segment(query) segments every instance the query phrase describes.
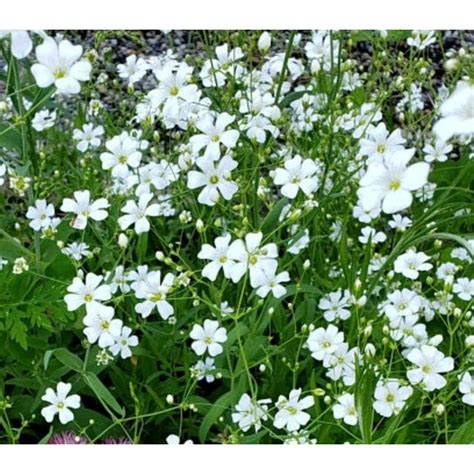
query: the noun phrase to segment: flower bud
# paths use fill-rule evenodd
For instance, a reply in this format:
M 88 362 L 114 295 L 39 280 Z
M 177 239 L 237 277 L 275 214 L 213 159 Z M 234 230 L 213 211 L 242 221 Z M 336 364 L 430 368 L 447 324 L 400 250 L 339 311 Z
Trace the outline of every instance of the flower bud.
M 123 233 L 120 233 L 118 237 L 118 244 L 120 248 L 124 249 L 128 246 L 129 240 L 127 236 Z
M 196 230 L 200 233 L 204 232 L 205 227 L 204 226 L 204 222 L 200 219 L 199 218 L 196 222 Z
M 261 35 L 258 41 L 258 48 L 260 51 L 264 53 L 268 51 L 271 45 L 271 36 L 268 32 L 264 31 Z

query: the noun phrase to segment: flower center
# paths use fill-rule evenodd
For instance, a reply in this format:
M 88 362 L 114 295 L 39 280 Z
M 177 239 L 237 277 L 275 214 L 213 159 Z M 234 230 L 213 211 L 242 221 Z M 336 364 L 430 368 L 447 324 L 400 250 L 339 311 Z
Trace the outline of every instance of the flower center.
M 376 149 L 377 152 L 380 153 L 384 153 L 385 149 L 385 145 L 381 144 L 379 144 Z
M 210 336 L 205 336 L 203 340 L 206 345 L 210 345 L 213 341 L 212 337 Z
M 90 293 L 84 295 L 84 301 L 87 303 L 92 301 L 93 299 L 93 298 L 92 294 L 88 294 Z
M 401 184 L 399 180 L 394 180 L 390 182 L 389 187 L 390 190 L 394 191 L 399 189 Z
M 288 411 L 290 415 L 295 416 L 298 412 L 297 408 L 296 408 L 292 406 L 290 406 L 289 408 L 288 406 Z
M 386 401 L 389 402 L 393 402 L 395 398 L 393 394 L 389 393 L 386 397 Z
M 213 136 L 212 136 L 211 140 L 214 142 L 219 142 L 220 138 L 219 135 L 215 135 Z
M 158 293 L 154 293 L 150 298 L 151 301 L 155 303 L 161 300 L 163 296 L 162 293 L 156 292 Z
M 250 255 L 249 258 L 249 263 L 250 265 L 254 265 L 256 264 L 258 260 L 257 256 L 253 255 Z
M 177 96 L 179 92 L 179 90 L 177 86 L 172 86 L 169 91 L 171 96 Z
M 429 365 L 425 365 L 422 367 L 422 371 L 427 374 L 429 374 L 431 371 L 431 369 Z
M 126 164 L 127 162 L 127 156 L 123 155 L 120 155 L 118 158 L 118 162 L 121 164 Z
M 211 184 L 217 184 L 219 180 L 218 176 L 214 175 L 212 176 L 211 176 L 209 180 Z
M 54 73 L 54 75 L 55 79 L 59 79 L 64 78 L 66 74 L 64 70 L 61 68 L 57 68 Z
M 57 408 L 60 409 L 64 409 L 65 407 L 65 406 L 64 402 L 58 402 L 57 404 Z
M 100 328 L 105 331 L 109 329 L 110 325 L 109 321 L 102 321 L 100 325 Z
M 225 263 L 227 261 L 227 257 L 224 255 L 223 255 L 219 257 L 219 262 L 221 263 Z

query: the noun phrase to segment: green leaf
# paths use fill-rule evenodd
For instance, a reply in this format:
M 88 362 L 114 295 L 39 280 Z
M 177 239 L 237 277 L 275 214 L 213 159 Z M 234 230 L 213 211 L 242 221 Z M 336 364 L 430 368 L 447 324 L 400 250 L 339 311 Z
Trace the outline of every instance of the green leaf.
M 19 344 L 25 351 L 28 347 L 27 336 L 27 326 L 18 318 L 16 318 L 13 323 L 10 329 L 10 337 Z
M 205 443 L 208 433 L 210 429 L 215 423 L 225 410 L 230 407 L 233 401 L 237 395 L 235 392 L 227 392 L 218 399 L 216 401 L 211 408 L 204 418 L 201 424 L 199 431 L 199 438 L 201 443 Z
M 307 90 L 304 90 L 300 91 L 295 91 L 290 93 L 281 100 L 279 104 L 278 104 L 280 108 L 284 108 L 286 107 L 296 100 L 300 99 L 302 97 L 306 94 L 312 94 L 312 91 Z
M 375 375 L 372 369 L 356 366 L 355 405 L 357 413 L 359 426 L 363 442 L 370 445 L 372 441 L 372 428 L 374 415 L 373 408 L 373 395 L 376 382 Z
M 474 416 L 472 418 L 459 427 L 457 431 L 453 434 L 449 440 L 449 444 L 474 444 Z
M 0 123 L 0 147 L 3 147 L 20 152 L 22 148 L 21 134 L 15 128 L 11 128 L 10 124 Z
M 83 368 L 83 363 L 81 359 L 66 349 L 61 348 L 53 351 L 55 357 L 65 366 L 77 372 L 81 372 Z M 46 367 L 47 363 L 46 358 L 46 353 L 44 362 Z
M 275 229 L 280 215 L 283 208 L 288 202 L 288 199 L 283 198 L 277 202 L 270 211 L 265 217 L 261 224 L 261 229 L 263 234 L 265 235 Z
M 115 398 L 112 394 L 96 375 L 90 372 L 88 372 L 83 375 L 84 379 L 89 386 L 100 400 L 102 403 L 106 405 L 113 410 L 119 415 L 123 417 L 125 415 L 125 411 L 123 407 L 121 407 Z

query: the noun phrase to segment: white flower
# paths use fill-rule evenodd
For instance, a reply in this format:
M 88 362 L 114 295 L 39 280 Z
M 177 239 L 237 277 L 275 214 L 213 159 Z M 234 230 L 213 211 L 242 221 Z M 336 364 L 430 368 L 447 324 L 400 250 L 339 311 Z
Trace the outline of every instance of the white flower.
M 199 381 L 205 378 L 206 382 L 211 383 L 216 379 L 214 375 L 216 368 L 215 363 L 215 359 L 210 357 L 206 357 L 206 359 L 198 361 L 191 370 L 194 377 Z
M 452 281 L 455 274 L 458 270 L 457 266 L 451 262 L 447 262 L 440 265 L 437 270 L 436 273 L 437 278 L 441 280 L 445 280 L 450 277 L 451 281 Z
M 420 50 L 423 50 L 430 45 L 436 42 L 435 32 L 431 30 L 412 30 L 412 36 L 407 39 L 407 44 L 410 46 Z
M 52 422 L 55 415 L 58 414 L 61 424 L 66 424 L 74 419 L 74 415 L 70 408 L 75 409 L 80 408 L 80 395 L 68 395 L 72 387 L 72 385 L 68 383 L 58 382 L 55 392 L 52 388 L 47 388 L 45 393 L 42 397 L 43 401 L 50 403 L 51 404 L 40 411 L 42 415 L 48 423 Z
M 15 274 L 21 274 L 24 272 L 29 270 L 29 266 L 25 258 L 24 257 L 20 257 L 15 259 L 12 271 Z
M 397 415 L 404 406 L 408 398 L 412 395 L 413 391 L 412 387 L 408 386 L 401 386 L 398 380 L 388 380 L 384 382 L 379 381 L 375 390 L 373 407 L 376 412 L 385 417 L 390 417 L 394 414 Z
M 393 214 L 391 219 L 388 223 L 390 227 L 397 230 L 398 231 L 402 232 L 412 225 L 412 220 L 409 218 L 400 214 Z
M 235 265 L 230 270 L 231 279 L 236 284 L 249 268 L 250 274 L 250 282 L 252 287 L 255 288 L 258 286 L 258 279 L 263 271 L 271 272 L 274 264 L 272 263 L 278 256 L 277 248 L 276 244 L 272 243 L 261 246 L 261 242 L 264 235 L 260 232 L 255 233 L 248 233 L 245 237 L 245 243 L 240 238 L 232 243 L 228 251 L 228 257 L 235 261 Z
M 210 160 L 217 160 L 220 156 L 220 146 L 221 144 L 230 149 L 234 148 L 239 137 L 239 132 L 236 130 L 226 130 L 227 126 L 234 122 L 235 117 L 225 112 L 218 115 L 214 122 L 211 115 L 207 115 L 201 120 L 197 122 L 196 126 L 202 133 L 191 137 L 190 142 L 193 148 L 195 154 L 205 147 L 204 158 Z
M 451 372 L 454 368 L 454 359 L 451 357 L 445 357 L 443 353 L 432 346 L 424 345 L 419 348 L 415 348 L 407 355 L 407 359 L 418 367 L 407 371 L 407 377 L 412 384 L 418 384 L 422 383 L 424 388 L 429 391 L 443 388 L 447 384 L 446 379 L 439 373 Z
M 435 161 L 439 162 L 443 162 L 447 161 L 448 157 L 447 155 L 453 150 L 453 146 L 444 142 L 444 141 L 438 138 L 435 142 L 435 145 L 426 144 L 423 150 L 425 154 L 424 160 L 429 163 Z
M 465 372 L 462 377 L 459 384 L 459 391 L 463 394 L 462 399 L 463 402 L 469 405 L 474 406 L 474 379 L 469 372 Z
M 101 310 L 104 306 L 101 301 L 109 300 L 112 296 L 108 284 L 101 284 L 103 277 L 96 275 L 93 273 L 88 273 L 85 278 L 85 283 L 79 277 L 75 277 L 72 282 L 72 284 L 67 287 L 68 294 L 64 297 L 64 301 L 66 302 L 68 311 L 74 311 L 83 305 L 85 305 L 87 313 L 93 313 Z
M 271 402 L 269 399 L 253 401 L 248 394 L 244 393 L 240 398 L 239 401 L 235 407 L 235 411 L 232 415 L 232 421 L 239 424 L 240 429 L 244 432 L 247 432 L 252 426 L 255 430 L 255 432 L 259 431 L 262 425 L 262 421 L 266 421 L 268 418 L 268 408 L 267 404 Z
M 87 190 L 83 191 L 74 191 L 74 200 L 69 198 L 65 198 L 60 209 L 64 212 L 71 212 L 77 215 L 76 216 L 71 223 L 71 226 L 76 229 L 82 230 L 86 228 L 87 224 L 89 218 L 96 221 L 101 221 L 107 218 L 108 213 L 105 209 L 109 207 L 108 199 L 102 198 L 90 203 L 90 191 Z
M 128 292 L 130 289 L 128 282 L 128 277 L 125 271 L 123 265 L 117 265 L 114 271 L 113 276 L 109 284 L 110 290 L 113 295 L 120 289 L 121 292 L 124 293 Z M 109 271 L 106 275 L 105 279 L 109 281 L 111 274 Z
M 408 162 L 412 157 L 414 153 L 414 149 L 396 152 L 385 158 L 384 162 L 374 162 L 369 165 L 366 173 L 362 178 L 360 182 L 360 187 L 358 191 L 358 196 L 366 207 L 371 208 L 381 203 L 383 212 L 388 214 L 392 214 L 407 208 L 411 205 L 413 198 L 411 192 L 421 188 L 426 184 L 430 166 L 426 163 L 417 163 L 407 167 Z
M 60 94 L 76 94 L 80 92 L 80 85 L 79 81 L 89 81 L 91 70 L 91 66 L 89 62 L 84 60 L 79 60 L 83 51 L 82 46 L 78 45 L 74 46 L 67 40 L 62 40 L 59 44 L 51 38 L 46 38 L 42 44 L 36 48 L 36 55 L 38 62 L 31 67 L 31 71 L 35 79 L 38 86 L 42 88 L 48 87 L 54 84 Z
M 286 428 L 288 432 L 293 432 L 299 430 L 301 426 L 306 425 L 310 419 L 310 415 L 304 411 L 314 405 L 314 401 L 313 396 L 309 395 L 299 400 L 303 389 L 292 389 L 287 400 L 285 396 L 280 395 L 275 405 L 279 410 L 276 414 L 273 423 L 275 427 L 281 429 Z
M 29 31 L 23 30 L 5 30 L 0 32 L 0 39 L 6 37 L 4 36 L 10 35 L 11 47 L 11 52 L 16 59 L 22 59 L 29 55 L 33 47 L 33 44 L 28 32 Z
M 118 219 L 118 222 L 122 230 L 126 229 L 134 223 L 134 229 L 137 234 L 145 233 L 150 230 L 150 224 L 147 218 L 148 216 L 155 217 L 161 214 L 160 205 L 155 203 L 150 205 L 148 204 L 154 196 L 151 194 L 142 194 L 138 200 L 138 204 L 132 200 L 128 200 L 125 205 L 121 210 L 125 214 Z
M 96 127 L 91 123 L 83 125 L 82 129 L 74 129 L 73 133 L 73 137 L 77 142 L 76 148 L 80 151 L 83 152 L 87 151 L 90 146 L 95 148 L 99 146 L 101 141 L 101 137 L 104 133 L 104 128 L 100 125 Z
M 452 94 L 443 103 L 440 108 L 442 118 L 436 122 L 433 128 L 433 132 L 440 138 L 445 141 L 449 140 L 454 135 L 463 135 L 472 136 L 474 133 L 474 85 L 466 81 L 459 81 L 456 86 Z
M 202 269 L 202 275 L 212 281 L 215 281 L 220 270 L 223 269 L 224 275 L 227 279 L 231 277 L 231 270 L 235 262 L 228 257 L 229 246 L 231 238 L 230 234 L 229 234 L 216 238 L 214 242 L 215 248 L 208 244 L 203 244 L 202 248 L 197 256 L 199 259 L 212 260 Z
M 316 190 L 319 184 L 319 181 L 315 174 L 320 170 L 314 160 L 308 159 L 303 160 L 301 156 L 297 155 L 293 158 L 285 161 L 284 168 L 279 168 L 275 169 L 274 182 L 277 185 L 282 186 L 281 191 L 282 195 L 291 199 L 295 198 L 300 188 L 307 197 Z
M 385 157 L 395 152 L 403 150 L 403 145 L 405 141 L 401 134 L 401 130 L 397 129 L 390 134 L 390 136 L 384 123 L 380 123 L 375 127 L 369 128 L 367 136 L 369 137 L 360 139 L 360 155 L 369 157 L 367 161 L 369 164 L 373 162 L 383 162 Z
M 345 393 L 337 397 L 337 404 L 334 405 L 332 409 L 333 411 L 333 415 L 335 419 L 343 419 L 344 423 L 353 426 L 357 424 L 358 420 L 357 412 L 355 408 L 354 394 Z
M 99 347 L 104 348 L 108 347 L 114 344 L 115 338 L 119 336 L 122 328 L 122 321 L 118 319 L 113 319 L 115 311 L 112 307 L 101 306 L 101 308 L 87 314 L 83 319 L 83 323 L 86 327 L 83 331 L 87 338 L 89 343 L 94 344 L 97 340 Z
M 108 349 L 114 355 L 120 354 L 121 358 L 124 359 L 131 357 L 132 353 L 129 347 L 134 347 L 138 345 L 138 339 L 136 335 L 131 335 L 132 329 L 126 326 L 122 326 L 121 331 L 118 335 L 114 335 L 114 341 Z
M 458 278 L 453 286 L 453 292 L 456 293 L 459 298 L 465 301 L 470 301 L 474 295 L 474 279 L 462 278 Z
M 221 87 L 225 85 L 228 75 L 236 77 L 241 76 L 244 71 L 243 67 L 237 63 L 244 55 L 240 47 L 235 48 L 229 51 L 228 44 L 218 46 L 215 50 L 216 57 L 211 60 L 209 59 L 206 60 L 200 73 L 200 76 L 205 87 Z
M 77 261 L 81 261 L 83 257 L 87 257 L 92 253 L 88 250 L 89 246 L 83 242 L 73 242 L 61 250 L 66 255 Z
M 40 132 L 46 129 L 53 127 L 55 123 L 57 115 L 55 111 L 42 110 L 36 113 L 31 122 L 32 126 L 36 131 Z
M 4 164 L 0 164 L 0 186 L 2 186 L 3 185 L 5 180 L 4 181 L 4 177 L 5 175 L 7 170 L 5 165 Z
M 227 340 L 227 332 L 225 328 L 219 327 L 219 322 L 207 319 L 206 319 L 202 326 L 198 324 L 194 324 L 192 331 L 190 333 L 190 337 L 195 340 L 191 345 L 191 347 L 198 356 L 203 355 L 207 350 L 210 356 L 215 357 L 223 352 L 222 344 Z
M 166 443 L 169 445 L 179 445 L 180 443 L 180 439 L 177 435 L 171 434 L 166 438 Z M 186 445 L 190 445 L 194 444 L 192 440 L 188 440 L 181 444 Z
M 145 318 L 149 316 L 154 308 L 156 308 L 161 317 L 166 320 L 175 312 L 171 304 L 166 301 L 167 292 L 168 294 L 174 281 L 174 275 L 170 273 L 166 274 L 161 282 L 161 271 L 152 271 L 146 275 L 145 279 L 136 286 L 132 285 L 136 293 L 137 298 L 141 299 L 145 299 L 145 301 L 136 305 L 135 310 Z
M 55 213 L 54 207 L 52 204 L 48 204 L 45 200 L 36 200 L 35 206 L 29 206 L 27 212 L 26 217 L 32 221 L 29 223 L 30 227 L 37 231 L 49 227 L 51 220 Z
M 417 279 L 420 271 L 429 271 L 433 266 L 429 263 L 425 263 L 431 258 L 423 252 L 417 252 L 410 250 L 405 253 L 397 257 L 394 263 L 394 270 L 396 273 L 400 273 L 404 276 L 413 280 Z
M 362 244 L 367 244 L 370 239 L 371 244 L 375 244 L 384 242 L 387 238 L 386 234 L 380 231 L 378 233 L 373 227 L 367 226 L 361 229 L 361 234 L 358 239 Z
M 301 237 L 295 240 L 295 239 L 290 240 L 288 250 L 287 248 L 288 253 L 296 255 L 298 254 L 308 246 L 310 242 L 309 232 L 306 228 L 301 236 Z
M 264 53 L 268 51 L 271 45 L 271 35 L 266 31 L 264 31 L 260 36 L 257 45 L 259 50 Z
M 286 271 L 276 274 L 277 262 L 276 260 L 270 260 L 266 266 L 262 268 L 262 271 L 258 272 L 254 280 L 254 284 L 257 289 L 256 294 L 262 298 L 265 298 L 271 291 L 275 298 L 281 298 L 286 294 L 286 290 L 281 283 L 290 281 L 289 273 Z
M 138 58 L 133 54 L 128 56 L 125 64 L 121 64 L 117 66 L 118 73 L 121 78 L 127 80 L 129 84 L 133 84 L 141 80 L 148 70 L 149 66 L 146 60 L 142 58 Z
M 112 177 L 125 177 L 129 172 L 129 167 L 136 168 L 139 166 L 141 160 L 142 154 L 139 150 L 139 142 L 130 136 L 118 135 L 107 141 L 106 142 L 106 147 L 108 151 L 101 154 L 100 158 L 102 162 L 102 167 L 105 171 L 111 169 Z
M 335 292 L 330 292 L 327 296 L 320 299 L 318 307 L 324 311 L 324 317 L 326 321 L 331 322 L 337 319 L 345 320 L 349 318 L 351 314 L 348 309 L 350 294 L 346 289 L 343 295 L 340 289 Z
M 321 327 L 311 331 L 307 340 L 307 346 L 311 352 L 311 356 L 315 359 L 321 361 L 329 355 L 335 353 L 344 340 L 344 336 L 343 332 L 339 332 L 337 327 L 331 324 L 326 329 Z
M 230 156 L 225 155 L 222 159 L 216 162 L 202 157 L 196 160 L 197 165 L 202 171 L 189 171 L 187 185 L 189 189 L 194 189 L 203 187 L 198 197 L 198 202 L 210 206 L 214 206 L 218 200 L 220 195 L 226 200 L 230 200 L 237 191 L 238 187 L 236 183 L 231 180 L 231 171 L 237 167 L 237 162 L 233 160 Z

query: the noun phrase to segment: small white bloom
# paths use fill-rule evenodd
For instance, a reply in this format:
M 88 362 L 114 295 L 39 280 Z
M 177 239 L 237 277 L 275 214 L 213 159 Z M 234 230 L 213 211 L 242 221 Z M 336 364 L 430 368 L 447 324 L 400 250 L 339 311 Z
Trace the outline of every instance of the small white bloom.
M 31 71 L 39 87 L 44 88 L 48 87 L 54 84 L 59 94 L 76 94 L 80 92 L 80 81 L 89 81 L 91 70 L 91 66 L 89 62 L 84 60 L 80 60 L 83 50 L 81 45 L 73 45 L 67 40 L 62 40 L 59 44 L 53 39 L 48 36 L 43 43 L 36 48 L 36 57 L 38 62 L 31 67 Z
M 268 408 L 267 404 L 270 403 L 269 399 L 253 401 L 249 395 L 245 393 L 241 397 L 237 405 L 235 405 L 235 411 L 232 415 L 232 421 L 239 424 L 240 429 L 244 432 L 247 432 L 252 426 L 255 430 L 255 432 L 259 431 L 262 425 L 262 421 L 266 421 L 268 418 Z
M 293 389 L 290 393 L 288 399 L 282 395 L 280 395 L 275 405 L 278 409 L 273 422 L 274 426 L 280 429 L 285 428 L 289 432 L 293 432 L 299 430 L 301 426 L 306 425 L 310 419 L 310 415 L 304 411 L 314 405 L 314 399 L 312 395 L 308 395 L 300 400 L 302 389 Z
M 110 345 L 109 350 L 114 356 L 120 353 L 120 358 L 125 359 L 131 357 L 132 355 L 130 348 L 138 345 L 138 339 L 136 335 L 132 335 L 132 329 L 126 326 L 122 326 L 121 331 L 118 335 L 114 335 L 114 342 Z
M 415 348 L 407 355 L 407 359 L 418 367 L 407 371 L 407 377 L 412 384 L 422 384 L 427 391 L 431 391 L 443 388 L 447 382 L 445 378 L 439 373 L 451 372 L 454 368 L 454 359 L 451 357 L 445 357 L 443 353 L 432 346 L 424 345 L 419 348 Z
M 114 344 L 115 340 L 120 334 L 122 326 L 122 321 L 118 319 L 114 319 L 114 308 L 105 306 L 101 306 L 101 308 L 87 314 L 83 319 L 83 323 L 86 327 L 83 331 L 87 338 L 89 343 L 93 344 L 93 343 L 98 342 L 99 347 L 104 348 L 108 347 Z
M 319 185 L 319 179 L 317 175 L 319 168 L 315 161 L 310 159 L 303 160 L 301 156 L 297 155 L 293 158 L 285 161 L 284 168 L 279 168 L 275 169 L 274 182 L 277 186 L 282 186 L 281 191 L 282 195 L 291 199 L 294 199 L 300 189 L 307 196 L 316 191 Z
M 395 414 L 396 416 L 404 406 L 408 398 L 412 395 L 413 391 L 412 387 L 408 386 L 401 386 L 398 380 L 388 380 L 386 381 L 379 381 L 375 390 L 373 407 L 376 412 L 385 417 L 390 417 Z
M 331 324 L 326 329 L 321 327 L 311 331 L 307 340 L 307 346 L 311 352 L 311 356 L 315 359 L 321 361 L 331 354 L 337 351 L 338 347 L 344 342 L 344 336 L 343 332 L 339 332 L 337 327 Z
M 36 113 L 31 122 L 32 126 L 36 131 L 40 132 L 46 129 L 48 129 L 54 126 L 57 116 L 55 111 L 42 110 Z
M 160 215 L 160 206 L 156 203 L 149 205 L 150 202 L 153 197 L 153 194 L 142 194 L 138 200 L 138 204 L 132 200 L 128 200 L 125 205 L 121 210 L 125 214 L 118 219 L 118 223 L 123 231 L 133 224 L 135 232 L 138 234 L 149 232 L 150 228 L 150 224 L 147 217 L 155 217 Z
M 210 206 L 214 206 L 221 195 L 226 200 L 230 200 L 238 190 L 237 184 L 231 180 L 231 171 L 237 167 L 237 162 L 233 160 L 230 156 L 226 155 L 221 159 L 217 161 L 203 157 L 196 160 L 196 164 L 201 171 L 192 170 L 188 172 L 188 178 L 187 185 L 189 189 L 195 189 L 203 187 L 198 197 L 198 202 Z
M 58 382 L 55 392 L 52 388 L 47 388 L 45 393 L 42 397 L 43 401 L 50 403 L 51 404 L 40 411 L 42 415 L 48 423 L 52 422 L 55 415 L 58 414 L 61 424 L 66 424 L 74 419 L 74 413 L 69 409 L 78 409 L 80 406 L 80 395 L 68 395 L 72 387 L 73 386 L 69 383 Z
M 135 287 L 133 283 L 131 287 L 135 290 L 137 298 L 146 300 L 135 305 L 135 310 L 145 318 L 150 315 L 154 308 L 156 308 L 161 317 L 165 320 L 169 318 L 174 312 L 172 305 L 165 299 L 172 286 L 175 278 L 173 274 L 169 273 L 164 276 L 163 281 L 161 279 L 161 271 L 152 271 L 146 275 L 143 281 L 139 282 Z
M 76 148 L 80 151 L 83 152 L 87 151 L 90 147 L 96 148 L 100 145 L 101 139 L 100 137 L 104 134 L 104 128 L 100 125 L 96 127 L 91 123 L 83 125 L 82 129 L 75 129 L 73 132 L 73 137 L 77 142 Z
M 76 216 L 71 223 L 71 226 L 76 229 L 82 230 L 86 228 L 89 218 L 96 221 L 101 221 L 107 218 L 108 214 L 106 210 L 109 206 L 107 199 L 103 198 L 90 202 L 90 191 L 86 190 L 84 191 L 78 191 L 74 192 L 74 200 L 69 198 L 65 198 L 60 209 L 64 212 L 70 212 L 76 214 Z
M 425 263 L 431 258 L 423 252 L 417 252 L 410 250 L 405 253 L 397 257 L 394 263 L 394 270 L 396 273 L 400 273 L 407 278 L 415 280 L 419 277 L 419 271 L 429 271 L 433 266 L 429 263 Z
M 100 301 L 105 301 L 110 299 L 112 297 L 109 286 L 105 284 L 100 285 L 104 277 L 96 275 L 93 273 L 88 273 L 85 278 L 85 283 L 80 278 L 76 277 L 73 279 L 72 284 L 67 287 L 68 294 L 64 297 L 64 301 L 66 302 L 68 311 L 74 311 L 83 305 L 85 305 L 87 313 L 93 313 L 101 310 L 104 306 Z
M 197 355 L 203 355 L 207 350 L 210 356 L 215 357 L 223 352 L 222 344 L 227 340 L 227 332 L 225 328 L 219 327 L 219 322 L 207 319 L 206 319 L 202 326 L 198 324 L 194 324 L 192 331 L 190 333 L 190 337 L 195 340 L 191 345 L 192 348 Z
M 474 379 L 469 372 L 465 372 L 460 380 L 459 387 L 459 391 L 463 394 L 462 399 L 463 402 L 469 405 L 474 406 Z
M 51 222 L 51 218 L 54 217 L 55 212 L 53 204 L 49 204 L 43 199 L 41 200 L 36 200 L 35 206 L 29 206 L 27 212 L 26 217 L 32 221 L 29 223 L 30 227 L 37 231 L 49 227 Z
M 344 393 L 337 398 L 337 404 L 334 405 L 332 409 L 333 411 L 333 415 L 335 419 L 341 419 L 347 424 L 353 426 L 357 424 L 358 420 L 357 412 L 355 408 L 354 394 Z

